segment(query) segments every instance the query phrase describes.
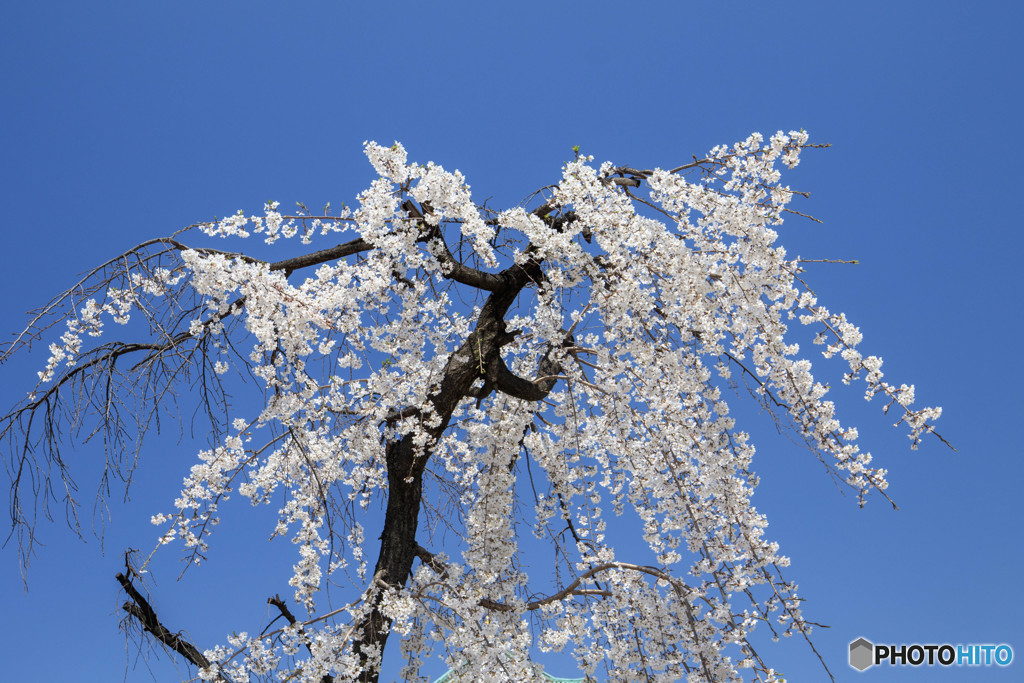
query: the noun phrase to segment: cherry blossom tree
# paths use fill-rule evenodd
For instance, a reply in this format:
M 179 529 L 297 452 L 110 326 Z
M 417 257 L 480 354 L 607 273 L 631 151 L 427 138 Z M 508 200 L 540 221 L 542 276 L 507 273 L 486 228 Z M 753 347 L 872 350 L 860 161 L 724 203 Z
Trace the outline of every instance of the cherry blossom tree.
M 160 621 L 143 580 L 149 562 L 132 562 L 120 576 L 130 620 L 197 667 L 202 680 L 378 681 L 382 659 L 401 657 L 404 680 L 420 681 L 419 663 L 443 655 L 464 680 L 540 680 L 541 670 L 529 652 L 570 649 L 585 676 L 616 681 L 776 681 L 769 653 L 756 652 L 750 638 L 755 627 L 810 639 L 812 627 L 784 570 L 790 562 L 765 534 L 766 519 L 752 507 L 754 445 L 730 415 L 731 387 L 743 386 L 854 492 L 886 496 L 886 476 L 857 445 L 857 429 L 842 425 L 791 325 L 809 325 L 824 357 L 840 356 L 842 382 L 858 382 L 909 430 L 912 448 L 932 430 L 940 408 L 914 408 L 914 387 L 884 382 L 880 357 L 862 355 L 858 328 L 820 303 L 802 276 L 801 262 L 775 243 L 794 191 L 780 183 L 780 167 L 795 167 L 809 140 L 803 131 L 751 137 L 668 170 L 617 166 L 580 155 L 563 166 L 560 179 L 511 209 L 495 211 L 474 202 L 464 176 L 432 163 L 409 163 L 403 146 L 364 145 L 378 176 L 350 208 L 284 215 L 272 201 L 259 216 L 241 212 L 138 245 L 99 267 L 47 304 L 3 352 L 4 359 L 59 328 L 37 386 L 0 421 L 9 450 L 13 530 L 31 548 L 35 496 L 74 489 L 61 449 L 63 435 L 103 436 L 109 471 L 131 477 L 133 449 L 176 402 L 195 401 L 214 447 L 199 452 L 177 499 L 153 517 L 160 545 L 182 546 L 192 565 L 205 559 L 224 503 L 231 495 L 279 508 L 268 535 L 289 537 L 297 550 L 289 600 L 269 598 L 282 622 L 256 636 L 242 632 L 205 651 Z M 543 576 L 527 572 L 528 530 L 554 550 Z M 273 260 L 240 249 L 248 237 L 299 255 Z M 101 340 L 111 322 L 144 333 L 143 341 Z M 635 525 L 642 549 L 608 531 L 613 518 Z M 261 397 L 255 407 L 229 400 L 242 384 Z M 323 600 L 329 585 L 348 592 L 342 608 Z

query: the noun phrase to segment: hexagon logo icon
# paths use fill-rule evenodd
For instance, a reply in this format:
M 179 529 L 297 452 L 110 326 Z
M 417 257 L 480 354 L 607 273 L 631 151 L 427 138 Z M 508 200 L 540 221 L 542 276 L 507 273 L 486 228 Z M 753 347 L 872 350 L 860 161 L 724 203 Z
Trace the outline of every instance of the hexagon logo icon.
M 863 671 L 873 665 L 873 644 L 862 637 L 856 640 L 851 642 L 849 646 L 849 662 L 852 667 L 859 671 Z

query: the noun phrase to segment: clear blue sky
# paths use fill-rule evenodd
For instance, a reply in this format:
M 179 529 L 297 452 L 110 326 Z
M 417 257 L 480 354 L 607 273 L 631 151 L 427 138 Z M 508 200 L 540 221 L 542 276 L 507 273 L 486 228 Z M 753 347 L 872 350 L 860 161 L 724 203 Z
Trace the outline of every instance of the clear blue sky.
M 198 2 L 8 3 L 0 29 L 2 72 L 0 191 L 5 212 L 0 312 L 4 336 L 25 322 L 24 313 L 72 283 L 76 274 L 139 242 L 236 209 L 258 211 L 267 199 L 317 206 L 351 200 L 372 176 L 360 143 L 402 141 L 413 158 L 463 170 L 479 199 L 504 207 L 554 180 L 572 148 L 633 167 L 672 166 L 750 133 L 803 128 L 832 149 L 808 153 L 788 182 L 813 196 L 794 206 L 825 221 L 791 220 L 781 232 L 791 254 L 861 260 L 859 266 L 819 266 L 807 273 L 825 305 L 846 312 L 865 334 L 864 351 L 884 356 L 889 380 L 916 384 L 920 403 L 945 407 L 938 427 L 960 453 L 930 441 L 915 453 L 876 405 L 833 382 L 842 417 L 860 427 L 863 445 L 887 469 L 899 513 L 877 498 L 863 510 L 833 487 L 815 459 L 762 428 L 755 468 L 763 478 L 754 502 L 770 519 L 769 533 L 794 561 L 788 576 L 800 584 L 807 618 L 832 626 L 814 640 L 840 681 L 1022 680 L 1021 491 L 1022 468 L 1021 269 L 1022 108 L 1020 31 L 1024 15 L 1017 3 L 891 2 L 543 2 L 488 3 Z M 14 545 L 0 551 L 0 656 L 6 681 L 152 681 L 146 665 L 118 631 L 120 596 L 114 580 L 124 547 L 151 548 L 156 535 L 148 516 L 169 508 L 194 453 L 172 429 L 149 444 L 127 504 L 114 494 L 102 543 L 90 533 L 83 544 L 58 520 L 38 530 L 43 542 L 23 592 Z M 290 543 L 265 549 L 264 532 L 243 519 L 216 537 L 211 563 L 176 583 L 173 561 L 157 577 L 156 605 L 164 621 L 212 647 L 233 627 L 257 632 L 267 619 L 266 596 L 287 592 L 285 572 L 266 558 L 291 556 Z M 1019 658 L 1009 670 L 872 670 L 858 675 L 846 666 L 846 644 L 861 635 L 876 642 L 1010 642 Z M 816 659 L 802 643 L 786 642 L 760 651 L 793 681 L 822 680 Z M 16 401 L 46 358 L 40 353 L 0 367 L 0 409 Z M 78 471 L 89 531 L 96 450 L 67 455 Z M 163 654 L 151 662 L 157 681 L 177 680 L 172 659 Z

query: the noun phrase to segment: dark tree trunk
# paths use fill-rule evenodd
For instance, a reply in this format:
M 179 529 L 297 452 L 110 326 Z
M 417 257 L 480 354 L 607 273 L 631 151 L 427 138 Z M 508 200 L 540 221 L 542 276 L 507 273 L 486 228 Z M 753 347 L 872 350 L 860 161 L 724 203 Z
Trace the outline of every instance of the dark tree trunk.
M 507 367 L 501 357 L 501 348 L 515 338 L 516 334 L 507 332 L 504 316 L 523 288 L 531 282 L 539 283 L 542 277 L 538 261 L 521 266 L 513 266 L 497 275 L 490 275 L 485 287 L 492 292 L 480 313 L 475 330 L 449 358 L 438 391 L 429 398 L 431 412 L 441 418 L 440 424 L 427 430 L 431 438 L 424 451 L 417 453 L 410 434 L 386 444 L 389 492 L 380 550 L 374 573 L 376 580 L 396 589 L 403 587 L 411 574 L 418 546 L 416 536 L 422 491 L 422 475 L 431 453 L 432 444 L 443 434 L 456 407 L 467 396 L 483 397 L 495 389 L 526 400 L 541 400 L 553 386 L 553 381 L 535 382 L 515 376 Z M 361 662 L 370 663 L 364 653 L 372 650 L 383 654 L 392 621 L 379 610 L 381 595 L 379 588 L 373 592 L 372 610 L 356 631 L 361 634 L 354 644 Z M 380 669 L 378 665 L 368 667 L 359 680 L 363 683 L 377 683 Z M 472 389 L 476 379 L 482 379 L 485 385 L 482 391 Z

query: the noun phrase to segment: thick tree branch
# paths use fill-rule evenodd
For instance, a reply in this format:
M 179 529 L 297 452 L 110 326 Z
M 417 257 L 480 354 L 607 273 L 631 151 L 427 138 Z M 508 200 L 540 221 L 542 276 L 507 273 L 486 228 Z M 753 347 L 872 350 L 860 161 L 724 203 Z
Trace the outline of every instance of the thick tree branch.
M 374 249 L 373 245 L 361 238 L 360 238 L 331 248 L 272 263 L 269 266 L 271 271 L 283 270 L 288 274 L 298 269 L 304 268 L 339 259 L 357 253 Z
M 538 365 L 537 376 L 535 380 L 528 380 L 512 373 L 499 355 L 493 357 L 488 368 L 491 373 L 491 380 L 496 388 L 506 394 L 528 401 L 539 401 L 544 399 L 553 388 L 562 370 L 560 364 L 552 357 L 553 349 L 549 348 Z M 573 343 L 570 335 L 562 345 L 570 347 Z
M 464 265 L 452 254 L 439 228 L 429 225 L 424 220 L 424 213 L 431 213 L 430 206 L 425 204 L 423 212 L 410 200 L 406 200 L 401 206 L 410 217 L 419 221 L 420 229 L 425 236 L 424 240 L 434 246 L 433 252 L 443 265 L 444 276 L 460 283 L 487 291 L 494 291 L 505 284 L 501 275 L 475 269 Z
M 153 608 L 146 599 L 123 573 L 117 573 L 116 578 L 133 602 L 125 602 L 122 606 L 123 610 L 138 620 L 143 629 L 148 632 L 159 641 L 181 655 L 188 661 L 197 667 L 205 669 L 210 667 L 210 662 L 195 645 L 165 627 L 159 620 Z

